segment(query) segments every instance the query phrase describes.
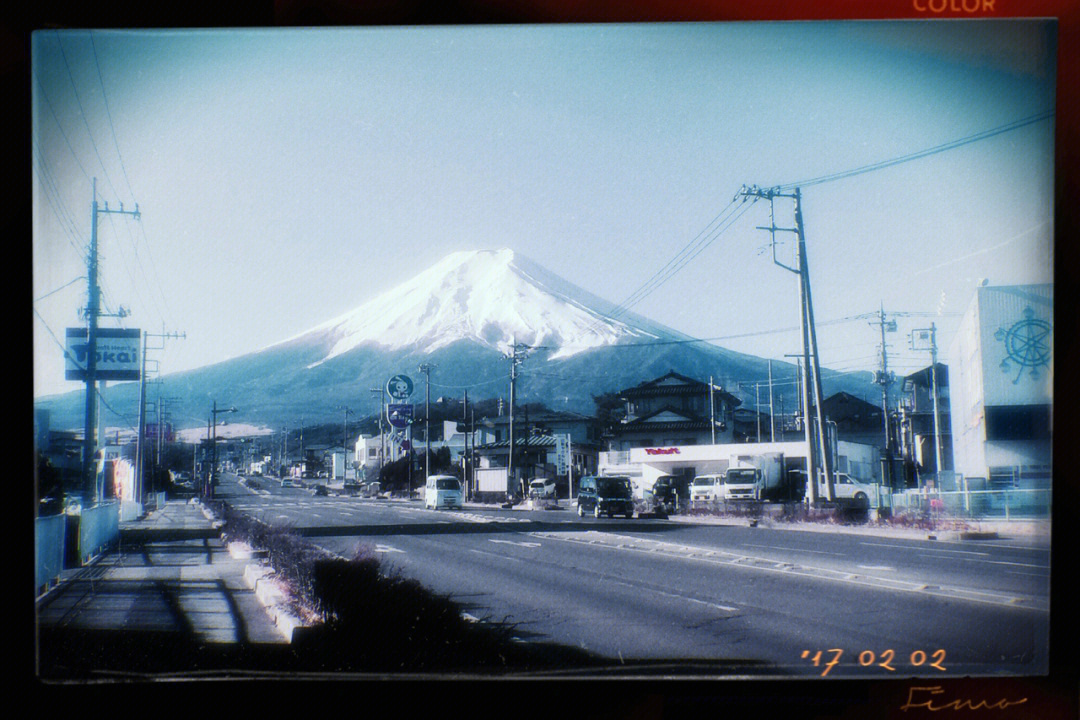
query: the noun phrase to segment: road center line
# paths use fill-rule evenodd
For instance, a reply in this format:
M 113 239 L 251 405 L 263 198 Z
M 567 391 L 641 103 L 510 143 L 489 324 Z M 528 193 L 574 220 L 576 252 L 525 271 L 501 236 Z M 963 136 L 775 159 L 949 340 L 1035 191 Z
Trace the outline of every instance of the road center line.
M 754 544 L 744 544 L 745 547 L 751 547 L 777 549 L 787 551 L 805 552 L 830 555 L 839 556 L 843 557 L 845 554 L 836 552 L 812 550 L 801 548 L 799 548 Z
M 964 551 L 921 547 L 915 546 L 884 543 L 861 542 L 860 544 L 872 547 L 890 547 L 911 550 L 915 550 L 923 552 L 933 552 L 989 556 L 991 553 L 972 551 Z
M 667 592 L 653 588 L 644 587 L 621 581 L 611 581 L 615 584 L 630 588 L 636 591 L 646 590 L 668 597 L 700 604 L 715 608 L 729 612 L 737 612 L 738 608 L 713 603 L 682 595 Z

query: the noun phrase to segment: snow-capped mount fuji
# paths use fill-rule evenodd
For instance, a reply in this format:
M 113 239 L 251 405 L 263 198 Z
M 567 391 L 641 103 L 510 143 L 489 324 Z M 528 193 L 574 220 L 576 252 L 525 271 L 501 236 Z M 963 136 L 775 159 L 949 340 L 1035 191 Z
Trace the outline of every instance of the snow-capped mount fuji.
M 201 426 L 213 402 L 239 409 L 228 420 L 277 427 L 341 420 L 341 408 L 348 407 L 357 417 L 377 414 L 380 404 L 378 389 L 394 374 L 417 375 L 421 362 L 436 366 L 430 377 L 432 397 L 462 398 L 466 391 L 472 399 L 508 398 L 509 368 L 506 356 L 513 341 L 532 347 L 527 360 L 519 367 L 516 400 L 592 415 L 596 410 L 592 397 L 629 388 L 672 371 L 704 380 L 710 377 L 738 396 L 738 381 L 759 382 L 768 377 L 767 360 L 702 342 L 618 307 L 561 278 L 519 254 L 506 250 L 455 252 L 409 280 L 342 315 L 264 349 L 212 365 L 162 377 L 167 393 L 178 400 L 170 405 L 180 427 Z M 52 428 L 81 428 L 83 393 L 79 391 L 36 401 L 36 407 L 50 410 Z M 841 389 L 858 396 L 870 396 L 869 373 L 843 375 L 823 370 L 825 394 Z M 109 407 L 137 418 L 138 382 L 110 386 L 103 392 Z M 794 368 L 788 363 L 772 363 L 777 378 L 794 378 Z M 793 382 L 783 391 L 793 398 Z M 742 397 L 753 404 L 753 392 Z
M 583 352 L 624 342 L 675 338 L 679 334 L 630 314 L 626 320 L 612 319 L 613 305 L 571 284 L 508 248 L 495 251 L 469 251 L 453 253 L 420 274 L 353 310 L 290 339 L 285 344 L 319 338 L 330 345 L 327 355 L 313 365 L 318 365 L 364 345 L 390 351 L 410 349 L 427 355 L 463 340 L 503 353 L 515 342 L 549 348 L 548 360 L 564 359 Z

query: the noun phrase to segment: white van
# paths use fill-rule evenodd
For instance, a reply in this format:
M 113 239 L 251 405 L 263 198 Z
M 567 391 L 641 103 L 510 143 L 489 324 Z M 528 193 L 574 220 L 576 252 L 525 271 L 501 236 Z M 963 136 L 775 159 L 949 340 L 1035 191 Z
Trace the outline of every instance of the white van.
M 695 477 L 691 486 L 691 504 L 708 504 L 719 500 L 723 490 L 723 475 L 719 474 L 708 474 Z
M 455 476 L 443 475 L 436 475 L 427 477 L 425 496 L 425 508 L 437 509 L 443 507 L 455 507 L 459 509 L 463 507 L 463 495 L 460 481 Z

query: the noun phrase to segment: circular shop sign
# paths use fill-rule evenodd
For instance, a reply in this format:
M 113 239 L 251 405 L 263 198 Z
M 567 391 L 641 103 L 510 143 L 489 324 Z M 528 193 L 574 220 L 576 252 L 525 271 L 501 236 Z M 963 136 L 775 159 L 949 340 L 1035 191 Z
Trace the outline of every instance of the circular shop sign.
M 407 375 L 399 374 L 390 378 L 387 384 L 387 392 L 393 398 L 401 400 L 406 399 L 412 395 L 414 387 L 411 379 Z

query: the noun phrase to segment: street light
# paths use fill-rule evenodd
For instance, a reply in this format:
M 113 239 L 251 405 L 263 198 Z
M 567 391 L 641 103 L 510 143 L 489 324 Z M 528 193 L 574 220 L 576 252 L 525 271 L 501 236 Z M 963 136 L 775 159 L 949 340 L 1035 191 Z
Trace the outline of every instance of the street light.
M 213 488 L 216 483 L 216 437 L 217 415 L 227 413 L 237 412 L 237 408 L 231 407 L 224 409 L 218 409 L 215 400 L 211 411 L 212 415 L 212 436 L 211 440 L 212 453 L 211 466 L 208 475 L 207 486 L 204 493 L 207 498 L 213 498 Z

